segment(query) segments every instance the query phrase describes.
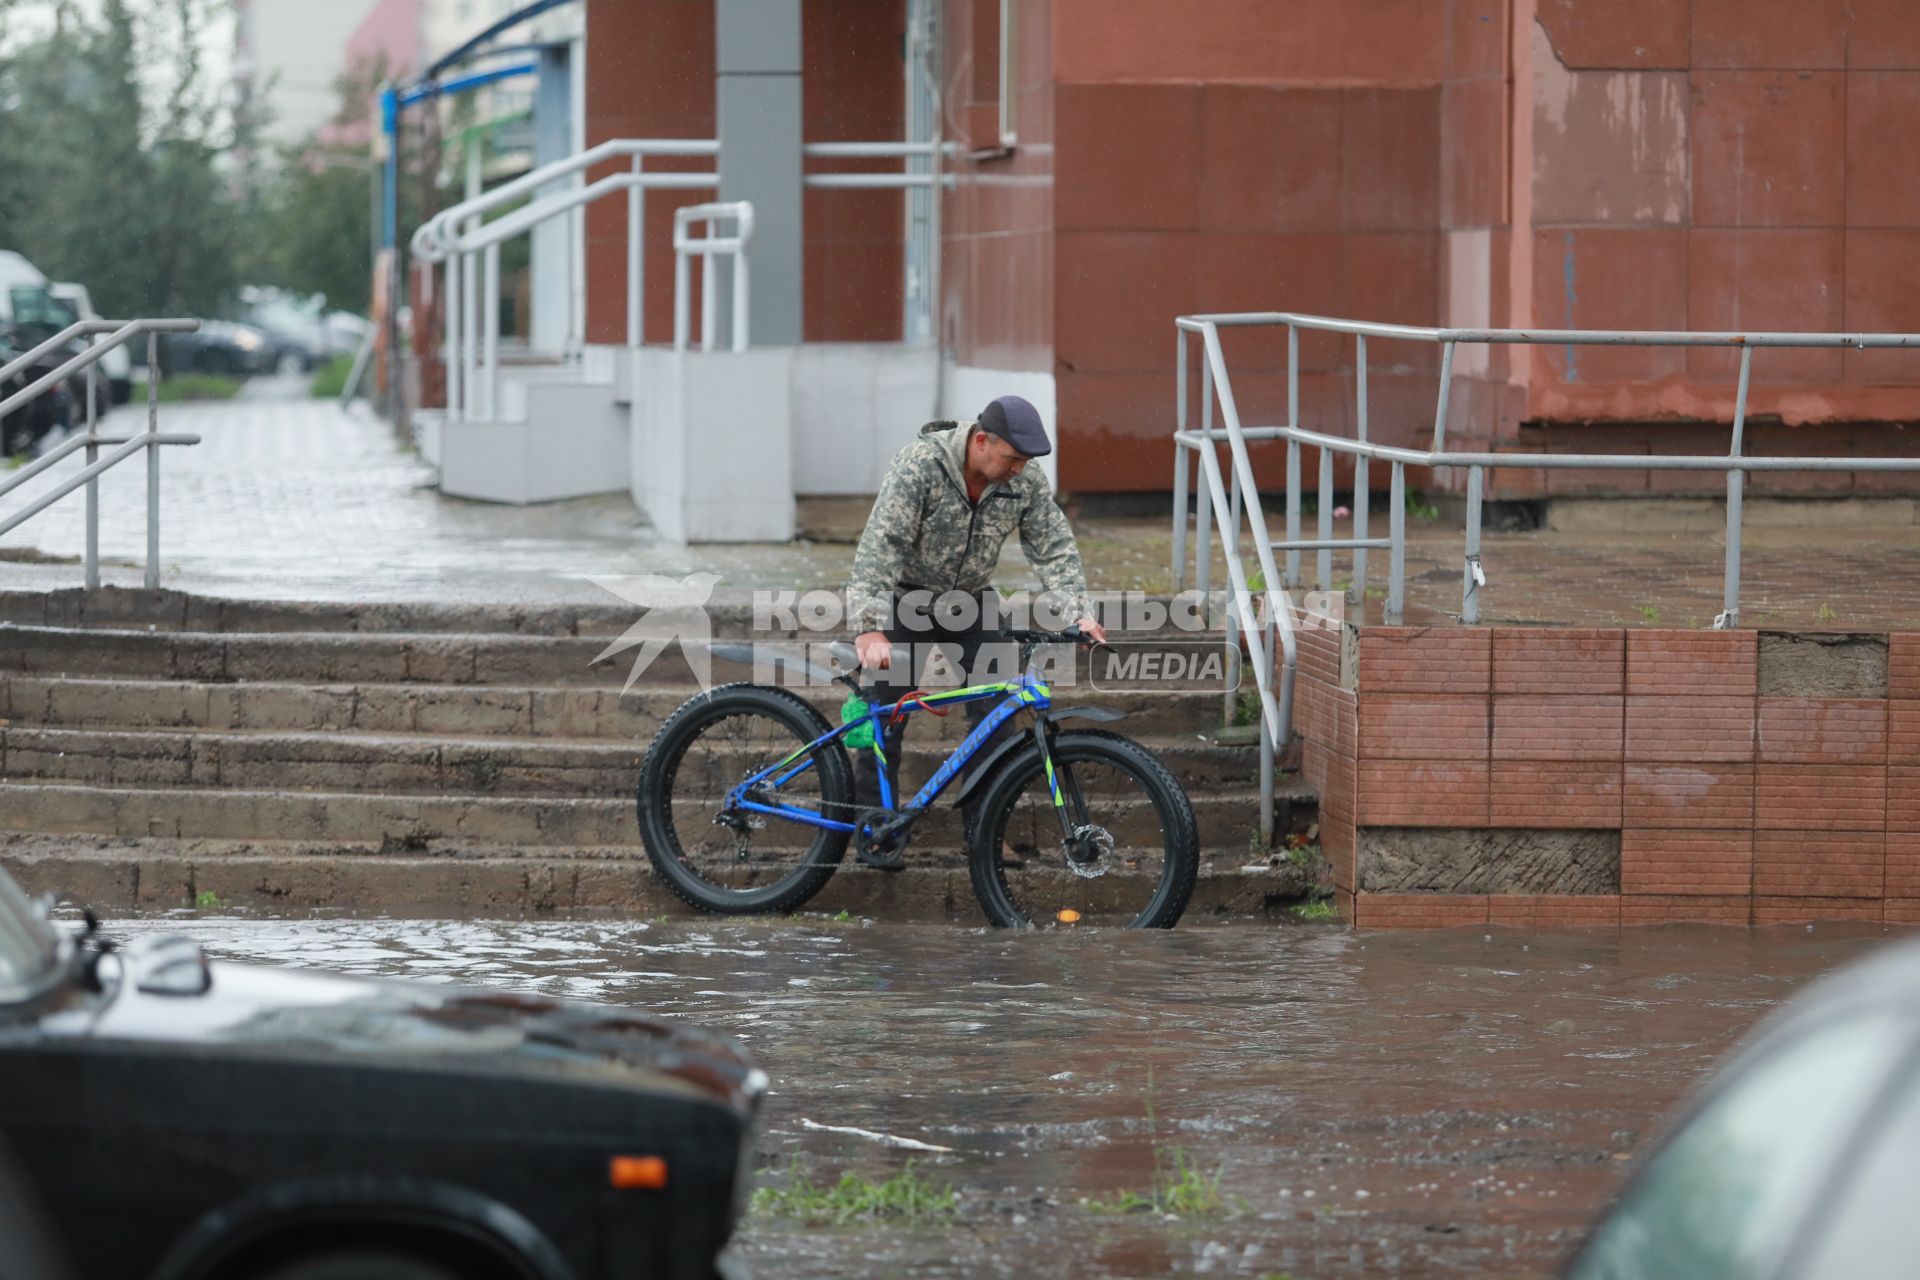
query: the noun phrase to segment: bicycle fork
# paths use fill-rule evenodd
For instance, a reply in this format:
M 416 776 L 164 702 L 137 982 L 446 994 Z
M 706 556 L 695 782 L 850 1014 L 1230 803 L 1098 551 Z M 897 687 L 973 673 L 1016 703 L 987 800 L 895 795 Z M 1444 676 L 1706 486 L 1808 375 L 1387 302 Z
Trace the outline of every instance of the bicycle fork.
M 1076 850 L 1080 829 L 1087 824 L 1086 805 L 1077 780 L 1070 772 L 1056 770 L 1051 749 L 1052 735 L 1049 722 L 1044 715 L 1035 711 L 1033 733 L 1040 753 L 1052 803 L 1062 831 L 1063 845 L 1071 857 Z

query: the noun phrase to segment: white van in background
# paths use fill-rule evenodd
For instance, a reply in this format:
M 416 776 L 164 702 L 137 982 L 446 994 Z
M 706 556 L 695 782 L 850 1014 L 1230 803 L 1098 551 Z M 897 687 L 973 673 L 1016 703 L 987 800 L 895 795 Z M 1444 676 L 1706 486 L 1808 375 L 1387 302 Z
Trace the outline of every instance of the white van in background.
M 131 354 L 124 344 L 107 352 L 100 360 L 101 376 L 106 379 L 110 390 L 112 404 L 125 404 L 131 395 Z M 52 297 L 65 304 L 80 320 L 98 320 L 102 318 L 93 305 L 86 286 L 72 282 L 58 282 L 48 286 Z
M 73 322 L 64 306 L 50 294 L 48 278 L 23 256 L 16 252 L 0 250 L 0 323 L 11 325 L 52 325 L 51 334 Z

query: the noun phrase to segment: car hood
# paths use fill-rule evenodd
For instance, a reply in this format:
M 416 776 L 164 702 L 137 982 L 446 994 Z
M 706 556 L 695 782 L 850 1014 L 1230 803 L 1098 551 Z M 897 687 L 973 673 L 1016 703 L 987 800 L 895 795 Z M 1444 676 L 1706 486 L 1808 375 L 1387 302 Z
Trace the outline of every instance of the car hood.
M 293 1056 L 514 1072 L 702 1096 L 751 1115 L 768 1083 L 742 1046 L 726 1038 L 634 1011 L 508 992 L 200 960 L 197 946 L 176 938 L 145 940 L 120 955 L 121 976 L 98 1004 L 72 1006 L 39 1019 L 42 1033 Z M 191 948 L 193 963 L 183 964 L 181 947 Z

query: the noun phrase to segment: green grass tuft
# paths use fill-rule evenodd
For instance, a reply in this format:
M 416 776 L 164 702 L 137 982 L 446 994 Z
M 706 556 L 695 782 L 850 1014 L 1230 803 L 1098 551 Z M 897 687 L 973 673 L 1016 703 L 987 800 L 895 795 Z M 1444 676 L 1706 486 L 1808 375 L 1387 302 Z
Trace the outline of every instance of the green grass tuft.
M 354 357 L 346 352 L 334 356 L 316 370 L 311 384 L 310 393 L 314 399 L 331 399 L 338 398 L 345 386 L 346 380 L 351 371 Z
M 786 1187 L 761 1187 L 754 1192 L 751 1209 L 757 1213 L 800 1219 L 810 1223 L 842 1225 L 855 1220 L 884 1220 L 890 1222 L 920 1222 L 951 1217 L 958 1209 L 958 1194 L 950 1184 L 933 1182 L 917 1173 L 911 1160 L 901 1173 L 877 1183 L 849 1170 L 831 1185 L 815 1185 L 797 1160 L 791 1165 Z
M 1081 1203 L 1092 1212 L 1107 1214 L 1143 1212 L 1194 1218 L 1214 1218 L 1224 1216 L 1236 1207 L 1221 1189 L 1225 1165 L 1217 1166 L 1210 1174 L 1201 1170 L 1182 1146 L 1156 1147 L 1156 1169 L 1153 1188 L 1146 1196 L 1128 1191 L 1111 1200 L 1086 1199 Z
M 178 403 L 187 401 L 226 400 L 234 398 L 243 386 L 238 379 L 218 374 L 182 374 L 163 379 L 159 385 L 157 398 L 160 403 Z

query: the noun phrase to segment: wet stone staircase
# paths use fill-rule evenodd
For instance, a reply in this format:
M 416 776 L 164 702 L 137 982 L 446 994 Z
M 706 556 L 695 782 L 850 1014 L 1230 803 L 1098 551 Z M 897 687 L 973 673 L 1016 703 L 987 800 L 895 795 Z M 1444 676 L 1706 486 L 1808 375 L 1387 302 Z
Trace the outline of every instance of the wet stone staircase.
M 0 859 L 33 890 L 57 890 L 107 909 L 202 907 L 483 915 L 589 911 L 642 914 L 684 909 L 654 878 L 639 841 L 632 794 L 641 757 L 657 726 L 698 688 L 676 645 L 655 659 L 634 689 L 623 692 L 631 655 L 594 660 L 634 619 L 621 607 L 538 609 L 247 602 L 110 589 L 94 592 L 0 592 Z M 1204 867 L 1192 914 L 1277 912 L 1306 888 L 1299 869 L 1257 846 L 1257 747 L 1220 727 L 1219 697 L 1085 691 L 1084 699 L 1130 712 L 1119 728 L 1149 744 L 1188 787 L 1200 822 Z M 906 874 L 880 875 L 848 864 L 808 909 L 977 921 L 951 806 L 918 826 Z M 903 769 L 909 785 L 928 775 L 964 728 L 955 717 L 917 719 Z M 1314 800 L 1290 770 L 1281 774 L 1279 829 L 1304 830 L 1313 822 Z M 716 639 L 746 636 L 745 609 L 714 614 Z M 804 691 L 831 718 L 843 691 Z M 745 679 L 751 673 L 716 661 L 714 680 Z

